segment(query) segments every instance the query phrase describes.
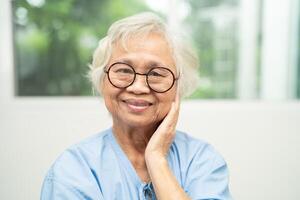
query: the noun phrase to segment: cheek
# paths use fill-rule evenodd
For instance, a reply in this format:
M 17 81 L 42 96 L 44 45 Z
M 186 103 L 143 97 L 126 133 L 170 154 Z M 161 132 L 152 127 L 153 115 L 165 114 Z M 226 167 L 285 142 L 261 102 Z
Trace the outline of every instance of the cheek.
M 165 117 L 167 115 L 171 108 L 171 103 L 166 104 L 162 105 L 161 112 L 162 117 Z
M 104 96 L 104 100 L 106 107 L 111 114 L 113 111 L 113 104 L 111 98 L 105 94 Z
M 104 83 L 102 93 L 102 95 L 104 99 L 105 104 L 107 108 L 110 113 L 114 113 L 115 112 L 116 104 L 118 102 L 116 102 L 118 94 L 118 93 L 115 88 L 113 88 L 105 82 Z

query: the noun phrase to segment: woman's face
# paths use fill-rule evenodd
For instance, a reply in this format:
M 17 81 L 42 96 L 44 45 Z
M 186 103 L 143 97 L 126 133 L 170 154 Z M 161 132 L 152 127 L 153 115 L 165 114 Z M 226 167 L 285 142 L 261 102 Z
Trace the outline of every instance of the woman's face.
M 117 125 L 132 127 L 149 127 L 156 126 L 166 115 L 170 109 L 172 101 L 175 99 L 177 85 L 176 82 L 170 90 L 164 93 L 156 93 L 149 88 L 146 82 L 146 77 L 144 76 L 137 75 L 133 84 L 126 88 L 122 89 L 116 88 L 110 83 L 106 73 L 104 80 L 102 93 L 105 101 L 106 106 L 113 118 L 114 126 Z M 162 66 L 171 70 L 176 77 L 176 69 L 174 61 L 167 43 L 163 37 L 157 34 L 151 34 L 142 39 L 136 38 L 129 40 L 127 44 L 127 51 L 119 45 L 115 45 L 108 66 L 116 62 L 125 62 L 130 64 L 137 73 L 147 73 L 152 68 L 156 66 Z

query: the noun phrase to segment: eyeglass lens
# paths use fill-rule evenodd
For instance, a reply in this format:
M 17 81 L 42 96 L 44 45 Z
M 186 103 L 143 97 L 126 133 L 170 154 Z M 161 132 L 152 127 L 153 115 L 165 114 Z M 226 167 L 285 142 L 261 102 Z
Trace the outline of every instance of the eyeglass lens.
M 136 73 L 132 67 L 124 63 L 115 63 L 109 68 L 108 72 L 108 76 L 111 83 L 112 84 L 116 87 L 121 88 L 125 88 L 131 85 L 135 80 L 136 75 L 146 75 L 146 80 L 149 87 L 153 90 L 157 92 L 165 92 L 167 91 L 173 86 L 175 79 L 173 74 L 169 69 L 161 67 L 157 67 L 153 68 L 146 74 L 142 74 Z

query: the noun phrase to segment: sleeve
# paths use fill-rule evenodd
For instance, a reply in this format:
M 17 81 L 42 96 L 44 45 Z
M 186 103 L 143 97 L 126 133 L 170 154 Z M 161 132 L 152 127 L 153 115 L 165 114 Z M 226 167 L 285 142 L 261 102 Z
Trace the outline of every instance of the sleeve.
M 185 183 L 185 190 L 189 196 L 193 199 L 198 200 L 232 200 L 229 190 L 229 185 L 228 187 L 229 179 L 229 174 L 228 170 L 227 165 L 222 156 L 218 153 L 208 144 L 206 147 L 198 151 L 189 164 L 188 171 Z
M 72 187 L 65 184 L 54 179 L 46 178 L 43 184 L 40 200 L 64 200 L 68 199 L 77 200 L 85 200 L 92 199 L 86 196 L 75 188 Z
M 41 192 L 40 199 L 43 200 L 82 200 L 90 200 L 94 199 L 101 200 L 104 198 L 103 197 L 101 189 L 98 185 L 97 180 L 92 170 L 87 163 L 86 158 L 79 154 L 76 150 L 71 149 L 64 152 L 54 163 L 49 170 L 44 180 Z

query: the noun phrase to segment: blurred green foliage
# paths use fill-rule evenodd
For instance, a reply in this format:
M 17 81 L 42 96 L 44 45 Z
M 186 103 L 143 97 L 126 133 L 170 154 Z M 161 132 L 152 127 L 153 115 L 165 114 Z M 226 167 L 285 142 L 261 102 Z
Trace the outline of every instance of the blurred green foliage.
M 16 69 L 17 95 L 24 96 L 65 96 L 92 95 L 91 85 L 86 77 L 88 65 L 91 61 L 93 51 L 96 47 L 100 38 L 104 36 L 109 26 L 118 19 L 143 11 L 151 10 L 144 0 L 91 0 L 87 1 L 77 0 L 14 0 L 12 5 L 14 18 L 15 63 Z M 235 78 L 237 54 L 235 28 L 236 24 L 230 22 L 222 29 L 217 29 L 213 18 L 203 17 L 203 13 L 212 8 L 216 8 L 223 5 L 232 6 L 237 6 L 237 0 L 185 0 L 190 10 L 181 27 L 188 29 L 191 34 L 200 58 L 201 65 L 200 70 L 201 81 L 199 89 L 190 98 L 235 98 Z M 231 44 L 230 48 L 222 52 L 222 59 L 227 61 L 227 71 L 220 71 L 217 61 L 220 57 L 220 52 L 216 47 L 216 43 L 220 40 Z M 227 34 L 227 38 L 221 39 Z
M 200 0 L 199 1 L 193 0 L 188 0 L 191 9 L 184 22 L 184 24 L 189 31 L 196 45 L 200 61 L 200 80 L 199 87 L 189 98 L 236 98 L 236 82 L 238 58 L 238 31 L 237 33 L 238 28 L 236 11 L 238 7 L 238 0 L 206 0 L 208 1 Z M 226 16 L 228 12 L 232 14 L 233 18 Z
M 91 0 L 87 1 L 77 0 L 48 0 L 38 7 L 29 3 L 32 1 L 19 0 L 13 1 L 15 45 L 15 58 L 17 81 L 17 94 L 22 96 L 35 95 L 41 96 L 46 95 L 91 95 L 91 86 L 86 77 L 88 63 L 90 63 L 93 50 L 96 48 L 99 39 L 104 36 L 110 24 L 118 19 L 147 9 L 139 0 Z

